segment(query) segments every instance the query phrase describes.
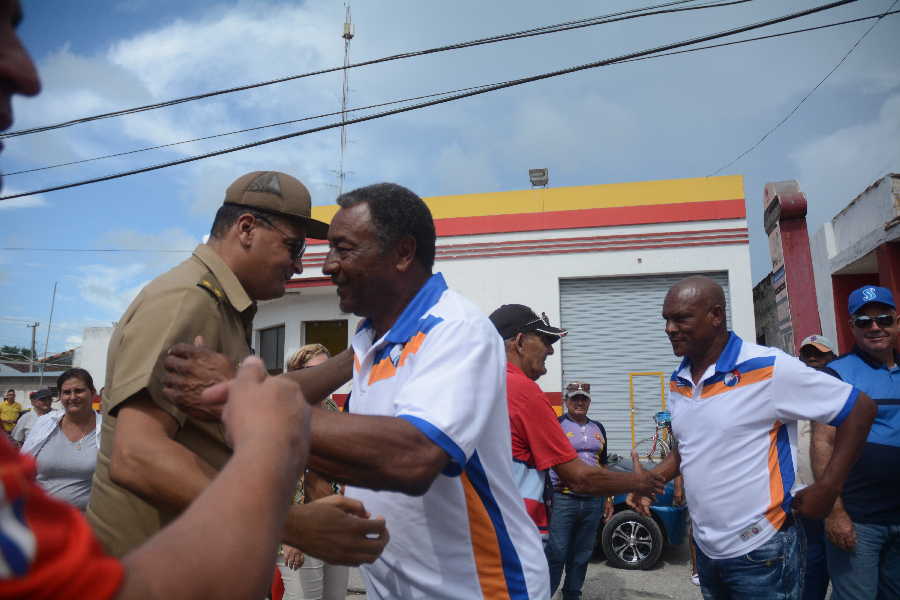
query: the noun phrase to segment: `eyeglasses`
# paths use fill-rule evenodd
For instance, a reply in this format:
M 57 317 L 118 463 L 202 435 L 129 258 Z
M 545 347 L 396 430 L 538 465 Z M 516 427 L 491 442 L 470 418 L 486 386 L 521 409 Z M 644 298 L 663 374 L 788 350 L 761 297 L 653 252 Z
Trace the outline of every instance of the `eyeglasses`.
M 575 382 L 567 385 L 566 389 L 569 393 L 581 391 L 582 392 L 590 393 L 590 383 Z
M 279 232 L 285 238 L 284 242 L 290 251 L 292 260 L 295 262 L 300 261 L 306 249 L 306 238 L 304 237 L 296 241 L 290 242 L 291 236 L 287 234 L 273 223 L 270 219 L 263 215 L 258 214 L 254 217 L 264 222 L 269 226 Z
M 888 314 L 882 314 L 875 317 L 865 316 L 866 315 L 854 317 L 853 322 L 854 326 L 860 329 L 868 329 L 874 321 L 881 328 L 889 327 L 894 324 L 895 318 Z

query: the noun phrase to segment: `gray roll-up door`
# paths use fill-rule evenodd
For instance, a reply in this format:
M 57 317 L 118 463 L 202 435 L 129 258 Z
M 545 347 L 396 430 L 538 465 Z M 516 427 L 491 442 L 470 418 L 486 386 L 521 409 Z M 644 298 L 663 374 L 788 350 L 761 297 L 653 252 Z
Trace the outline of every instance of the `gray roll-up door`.
M 629 384 L 629 373 L 662 372 L 662 386 L 658 375 L 637 375 L 632 378 L 634 389 L 634 440 L 638 441 L 653 434 L 654 426 L 652 416 L 661 409 L 663 393 L 668 407 L 668 379 L 681 360 L 672 353 L 661 316 L 663 300 L 669 288 L 689 274 L 680 274 L 560 280 L 561 325 L 570 332 L 561 341 L 563 379 L 561 389 L 571 380 L 591 382 L 592 401 L 589 414 L 606 427 L 610 452 L 626 455 L 631 451 L 632 438 Z M 721 285 L 729 299 L 727 272 L 703 273 Z M 731 319 L 729 310 L 728 323 L 730 329 Z

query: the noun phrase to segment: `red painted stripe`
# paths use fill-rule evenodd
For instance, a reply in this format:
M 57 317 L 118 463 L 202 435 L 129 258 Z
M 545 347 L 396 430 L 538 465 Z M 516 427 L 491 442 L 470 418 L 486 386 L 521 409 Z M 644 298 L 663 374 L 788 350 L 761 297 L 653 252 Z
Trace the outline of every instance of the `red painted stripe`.
M 530 247 L 515 251 L 487 251 L 479 253 L 472 252 L 456 254 L 438 255 L 441 260 L 449 260 L 479 258 L 487 258 L 512 256 L 565 254 L 572 253 L 636 250 L 667 248 L 680 248 L 706 246 L 743 244 L 749 243 L 749 238 L 746 235 L 695 242 L 674 240 L 660 243 L 615 245 L 599 245 L 561 249 L 556 245 L 548 245 L 548 249 L 543 249 Z M 321 268 L 325 262 L 312 262 L 303 264 L 305 269 Z M 684 238 L 688 240 L 699 238 Z
M 749 232 L 747 228 L 730 228 L 726 229 L 693 230 L 624 234 L 601 236 L 584 236 L 565 238 L 545 238 L 521 240 L 490 241 L 459 244 L 445 244 L 437 246 L 437 254 L 446 253 L 453 250 L 478 249 L 493 249 L 545 243 L 553 243 L 559 245 L 578 242 L 594 242 L 623 240 L 646 241 L 652 240 L 669 241 L 687 239 L 699 239 L 694 236 L 727 235 L 732 236 L 745 235 Z M 313 262 L 324 259 L 327 253 L 323 252 L 308 253 L 304 256 Z
M 330 277 L 314 277 L 316 278 L 296 279 L 290 281 L 286 284 L 286 288 L 292 289 L 299 288 L 317 287 L 330 286 L 334 285 L 332 282 Z M 314 266 L 313 264 L 304 263 L 304 269 Z M 321 267 L 322 262 L 317 265 Z
M 563 211 L 439 219 L 435 223 L 437 235 L 442 237 L 491 233 L 596 227 L 675 222 L 699 221 L 746 218 L 745 199 L 716 201 L 588 209 Z
M 438 237 L 495 233 L 544 230 L 659 223 L 668 223 L 746 218 L 745 198 L 699 202 L 600 208 L 481 216 L 448 218 L 434 220 Z M 328 242 L 319 240 L 307 240 L 310 246 L 322 245 Z

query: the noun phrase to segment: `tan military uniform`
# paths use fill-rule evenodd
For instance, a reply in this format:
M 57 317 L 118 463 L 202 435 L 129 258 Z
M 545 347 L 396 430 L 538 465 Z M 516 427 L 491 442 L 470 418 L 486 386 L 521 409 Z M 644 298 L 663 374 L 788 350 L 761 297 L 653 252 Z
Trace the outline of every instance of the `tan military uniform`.
M 102 401 L 104 415 L 100 448 L 87 517 L 106 550 L 116 556 L 121 556 L 146 540 L 178 515 L 175 511 L 155 507 L 124 488 L 112 482 L 108 473 L 116 428 L 116 411 L 138 392 L 146 390 L 157 405 L 176 420 L 179 426 L 175 439 L 216 469 L 221 469 L 231 453 L 225 442 L 222 424 L 199 421 L 186 415 L 163 395 L 161 379 L 164 370 L 159 359 L 172 345 L 181 342 L 192 343 L 196 335 L 202 335 L 208 347 L 239 362 L 250 353 L 250 336 L 256 307 L 234 274 L 209 245 L 199 245 L 189 259 L 149 283 L 131 304 L 116 327 L 108 349 L 106 382 Z

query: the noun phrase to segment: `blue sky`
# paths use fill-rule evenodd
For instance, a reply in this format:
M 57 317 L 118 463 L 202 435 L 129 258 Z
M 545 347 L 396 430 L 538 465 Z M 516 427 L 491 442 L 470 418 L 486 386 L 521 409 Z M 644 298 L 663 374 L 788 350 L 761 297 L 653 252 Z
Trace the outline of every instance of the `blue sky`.
M 708 175 L 746 149 L 784 116 L 836 63 L 872 22 L 866 22 L 789 37 L 588 71 L 350 127 L 346 164 L 349 188 L 390 179 L 427 196 L 527 188 L 527 168 L 549 167 L 553 187 Z M 43 74 L 44 92 L 37 98 L 14 101 L 18 129 L 339 65 L 343 59 L 343 3 L 333 1 L 285 2 L 177 2 L 166 0 L 25 0 L 21 35 Z M 189 250 L 202 238 L 229 182 L 248 170 L 278 168 L 306 181 L 317 205 L 334 202 L 339 132 L 332 130 L 139 176 L 0 203 L 0 247 Z M 885 18 L 832 77 L 758 149 L 723 172 L 745 176 L 754 282 L 768 271 L 767 242 L 761 226 L 762 189 L 766 182 L 797 178 L 810 201 L 810 230 L 816 229 L 875 179 L 900 167 L 900 14 Z M 760 1 L 699 12 L 659 16 L 377 65 L 350 71 L 351 107 L 535 74 L 774 17 L 789 11 L 782 2 Z M 331 74 L 5 141 L 3 173 L 166 143 L 338 110 L 341 76 Z M 171 252 L 112 254 L 0 250 L 0 344 L 30 345 L 30 330 L 15 319 L 37 319 L 42 350 L 54 281 L 59 285 L 49 352 L 76 345 L 85 326 L 112 324 L 143 284 L 187 256 Z M 430 2 L 400 0 L 389 3 L 357 2 L 352 5 L 356 34 L 350 53 L 356 61 L 648 5 L 626 1 L 546 3 L 535 0 Z M 40 172 L 4 177 L 4 193 L 18 192 L 143 166 L 293 131 L 326 119 Z M 782 31 L 878 13 L 893 4 L 890 0 L 867 0 L 765 30 Z M 791 10 L 821 4 L 807 0 L 791 3 Z

